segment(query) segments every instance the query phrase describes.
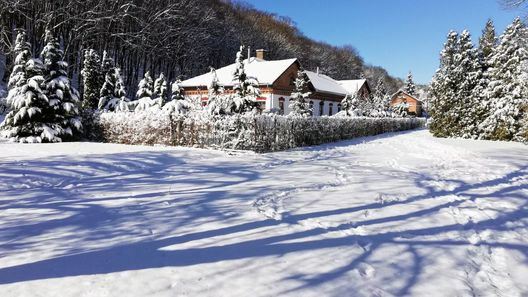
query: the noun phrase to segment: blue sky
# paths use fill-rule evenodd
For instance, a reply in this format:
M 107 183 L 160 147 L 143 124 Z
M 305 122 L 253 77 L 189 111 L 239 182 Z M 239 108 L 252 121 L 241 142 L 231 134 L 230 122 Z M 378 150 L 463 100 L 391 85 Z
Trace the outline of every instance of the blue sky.
M 504 29 L 520 12 L 503 9 L 496 0 L 247 0 L 246 2 L 259 9 L 290 17 L 306 36 L 335 45 L 351 44 L 356 48 L 367 63 L 384 67 L 391 75 L 404 78 L 409 71 L 413 72 L 416 81 L 420 83 L 428 83 L 438 66 L 438 58 L 449 29 L 460 31 L 469 29 L 476 43 L 486 22 L 490 17 L 495 23 L 499 35 Z

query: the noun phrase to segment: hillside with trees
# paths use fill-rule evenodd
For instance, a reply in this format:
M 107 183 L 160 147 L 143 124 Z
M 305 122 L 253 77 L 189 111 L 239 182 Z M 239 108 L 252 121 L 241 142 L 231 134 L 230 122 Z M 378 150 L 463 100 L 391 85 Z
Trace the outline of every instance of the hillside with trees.
M 297 57 L 306 69 L 320 68 L 322 72 L 337 79 L 365 77 L 374 85 L 380 77 L 384 78 L 388 91 L 393 91 L 400 87 L 401 81 L 389 76 L 383 68 L 366 65 L 352 45 L 338 47 L 312 40 L 305 36 L 289 18 L 257 10 L 247 4 L 222 0 L 163 0 L 141 1 L 119 0 L 0 0 L 1 53 L 8 69 L 12 68 L 14 61 L 15 28 L 25 28 L 33 52 L 40 52 L 44 46 L 40 38 L 48 28 L 57 36 L 65 50 L 65 59 L 70 66 L 68 71 L 74 79 L 73 84 L 82 86 L 80 73 L 87 48 L 101 52 L 106 51 L 121 69 L 124 83 L 130 95 L 136 92 L 136 87 L 146 71 L 153 73 L 165 73 L 168 80 L 172 81 L 179 77 L 189 77 L 207 72 L 210 66 L 217 68 L 232 63 L 232 58 L 242 43 L 254 49 L 261 48 L 267 49 L 269 59 L 279 59 Z M 7 81 L 10 73 L 5 73 L 2 80 Z

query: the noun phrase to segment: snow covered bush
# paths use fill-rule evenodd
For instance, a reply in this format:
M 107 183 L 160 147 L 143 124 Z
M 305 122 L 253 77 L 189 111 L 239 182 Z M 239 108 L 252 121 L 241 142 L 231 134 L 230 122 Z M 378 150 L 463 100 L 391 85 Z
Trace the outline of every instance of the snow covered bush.
M 212 116 L 202 112 L 191 112 L 184 116 L 173 113 L 152 109 L 146 111 L 131 113 L 118 113 L 98 112 L 85 114 L 86 127 L 87 137 L 91 140 L 131 144 L 157 144 L 202 147 L 224 149 L 236 149 L 263 152 L 282 150 L 302 146 L 314 145 L 365 136 L 376 135 L 381 133 L 406 130 L 424 126 L 424 120 L 417 118 L 376 118 L 354 117 L 295 117 L 268 115 L 237 114 L 229 116 Z
M 394 114 L 400 117 L 407 117 L 409 112 L 409 104 L 405 102 L 400 102 L 392 107 L 392 110 Z

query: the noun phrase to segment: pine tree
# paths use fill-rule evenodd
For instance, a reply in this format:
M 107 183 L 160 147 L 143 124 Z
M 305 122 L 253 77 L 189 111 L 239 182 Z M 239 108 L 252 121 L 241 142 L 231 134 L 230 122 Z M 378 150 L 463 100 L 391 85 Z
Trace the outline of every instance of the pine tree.
M 134 103 L 136 104 L 135 111 L 142 111 L 148 109 L 156 103 L 152 100 L 153 90 L 153 81 L 151 77 L 149 72 L 146 72 L 143 79 L 140 81 L 136 95 L 137 101 Z
M 518 17 L 511 25 L 507 27 L 500 39 L 500 43 L 493 52 L 490 61 L 490 68 L 488 72 L 488 76 L 490 80 L 485 93 L 488 100 L 487 107 L 490 112 L 488 116 L 481 125 L 483 131 L 481 137 L 485 139 L 500 140 L 522 140 L 521 123 L 524 116 L 524 107 L 527 103 L 528 93 L 528 87 L 526 77 L 528 57 L 528 52 L 526 47 L 527 29 Z
M 474 48 L 471 38 L 471 34 L 466 30 L 460 34 L 459 43 L 459 54 L 456 61 L 457 64 L 455 77 L 459 83 L 457 90 L 457 97 L 453 98 L 454 102 L 450 112 L 452 113 L 451 118 L 456 119 L 456 122 L 452 123 L 452 131 L 449 136 L 455 136 L 469 138 L 478 138 L 479 133 L 478 126 L 482 120 L 483 109 L 481 108 L 482 104 L 479 94 L 482 89 L 480 84 L 482 83 L 482 69 L 479 61 L 478 50 Z
M 413 80 L 413 76 L 411 72 L 409 72 L 405 83 L 405 87 L 404 91 L 408 94 L 412 96 L 416 96 L 416 86 Z
M 166 79 L 163 73 L 161 73 L 154 83 L 154 92 L 153 97 L 156 98 L 161 98 L 163 103 L 167 102 L 168 98 L 168 84 Z
M 495 28 L 493 21 L 490 18 L 487 22 L 485 27 L 479 40 L 479 55 L 480 61 L 484 72 L 488 69 L 490 65 L 490 58 L 492 55 L 497 44 L 497 38 Z
M 436 72 L 431 83 L 431 103 L 430 110 L 431 120 L 429 128 L 433 135 L 439 137 L 447 137 L 451 135 L 451 123 L 455 120 L 451 118 L 451 111 L 453 103 L 453 98 L 457 98 L 457 82 L 455 77 L 456 65 L 456 56 L 459 52 L 458 32 L 450 31 L 446 42 L 440 56 L 440 67 Z
M 303 69 L 298 69 L 297 76 L 294 82 L 295 88 L 291 95 L 289 108 L 291 109 L 290 115 L 293 116 L 307 117 L 312 115 L 312 111 L 307 100 L 311 94 L 311 92 L 303 92 L 306 90 L 308 83 L 308 78 L 306 74 Z
M 67 71 L 68 64 L 63 59 L 63 52 L 58 41 L 49 30 L 46 31 L 45 42 L 46 44 L 41 54 L 45 66 L 44 75 L 44 80 L 45 91 L 50 104 L 55 110 L 57 121 L 62 126 L 62 140 L 74 137 L 74 133 L 79 133 L 82 129 L 81 119 L 79 115 L 79 108 L 80 104 L 79 95 L 76 89 L 71 86 L 71 82 L 68 76 Z
M 346 116 L 362 116 L 362 111 L 359 109 L 360 105 L 360 101 L 358 96 L 356 92 L 352 94 L 347 94 L 345 98 L 341 101 L 341 106 L 343 111 Z
M 407 117 L 407 116 L 409 112 L 409 104 L 406 102 L 404 101 L 397 104 L 392 107 L 393 114 L 394 114 L 400 117 Z
M 192 109 L 192 105 L 189 101 L 185 100 L 183 93 L 183 89 L 180 85 L 182 80 L 178 79 L 171 84 L 171 101 L 164 105 L 162 109 L 163 111 L 178 115 L 180 114 L 184 114 Z
M 49 100 L 41 86 L 45 85 L 43 74 L 44 67 L 40 59 L 31 59 L 31 53 L 29 50 L 30 46 L 25 39 L 24 33 L 20 33 L 17 39 L 16 47 L 18 54 L 15 60 L 15 67 L 16 71 L 13 71 L 12 78 L 10 85 L 10 104 L 11 110 L 6 117 L 0 126 L 4 132 L 4 136 L 11 138 L 12 141 L 33 143 L 36 142 L 60 142 L 63 129 L 57 122 L 54 108 L 50 104 Z
M 83 79 L 83 84 L 84 88 L 83 99 L 82 104 L 83 108 L 93 109 L 97 108 L 100 96 L 100 92 L 103 82 L 104 75 L 103 75 L 101 67 L 101 58 L 94 49 L 85 50 L 83 68 L 81 72 Z
M 210 71 L 211 77 L 211 81 L 208 86 L 208 95 L 207 110 L 210 114 L 215 115 L 220 115 L 229 113 L 229 97 L 224 96 L 224 88 L 220 84 L 215 69 L 211 67 Z
M 105 75 L 105 81 L 100 91 L 100 97 L 98 107 L 100 109 L 111 111 L 129 111 L 128 103 L 128 99 L 126 97 L 126 93 L 120 72 L 120 68 L 114 68 Z
M 237 113 L 242 113 L 252 111 L 256 111 L 258 108 L 257 98 L 260 94 L 259 84 L 256 78 L 248 77 L 245 71 L 244 61 L 243 56 L 244 46 L 241 46 L 239 52 L 237 52 L 235 62 L 236 67 L 233 74 L 234 88 L 235 93 L 231 100 L 232 104 L 231 111 Z
M 114 66 L 115 68 L 114 61 L 110 56 L 106 50 L 104 52 L 103 50 L 103 55 L 101 61 L 101 71 L 103 76 L 114 71 Z
M 31 58 L 31 54 L 30 45 L 27 39 L 26 32 L 23 30 L 18 30 L 18 32 L 15 43 L 14 52 L 15 55 L 14 66 L 8 81 L 8 89 L 9 91 L 6 100 L 8 107 L 12 104 L 16 97 L 21 94 L 21 88 L 27 81 L 25 67 L 28 62 Z
M 387 112 L 390 108 L 390 100 L 385 85 L 384 78 L 380 77 L 377 83 L 373 97 L 373 105 L 374 109 L 376 112 L 376 116 L 385 116 Z

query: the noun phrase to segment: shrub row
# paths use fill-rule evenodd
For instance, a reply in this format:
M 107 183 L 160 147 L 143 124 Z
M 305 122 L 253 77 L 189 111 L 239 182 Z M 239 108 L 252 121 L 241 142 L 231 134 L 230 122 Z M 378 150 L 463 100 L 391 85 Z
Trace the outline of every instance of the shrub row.
M 140 112 L 136 113 L 124 112 L 85 112 L 84 117 L 85 136 L 90 140 L 115 143 L 152 145 L 157 144 L 173 146 L 187 146 L 207 148 L 249 150 L 257 152 L 267 152 L 320 144 L 390 132 L 407 130 L 423 127 L 425 123 L 425 119 L 415 118 L 376 118 L 354 117 L 320 117 L 300 118 L 272 115 L 257 115 L 207 116 L 201 113 L 179 116 L 165 113 L 161 112 Z

